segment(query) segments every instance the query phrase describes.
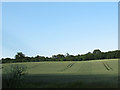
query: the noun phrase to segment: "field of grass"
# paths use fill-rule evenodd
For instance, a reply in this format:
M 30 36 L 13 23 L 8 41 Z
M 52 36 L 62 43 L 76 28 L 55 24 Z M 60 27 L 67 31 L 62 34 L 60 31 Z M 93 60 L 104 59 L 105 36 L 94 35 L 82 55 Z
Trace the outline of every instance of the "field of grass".
M 27 74 L 25 78 L 24 85 L 25 88 L 62 88 L 82 88 L 82 87 L 87 88 L 103 88 L 101 87 L 108 88 L 117 88 L 118 86 L 118 59 L 111 59 L 107 60 L 108 59 L 104 60 L 100 60 L 84 61 L 53 61 L 35 62 L 17 63 L 12 63 L 15 64 L 22 64 L 27 66 Z M 8 69 L 11 64 L 3 64 L 3 69 L 7 67 Z

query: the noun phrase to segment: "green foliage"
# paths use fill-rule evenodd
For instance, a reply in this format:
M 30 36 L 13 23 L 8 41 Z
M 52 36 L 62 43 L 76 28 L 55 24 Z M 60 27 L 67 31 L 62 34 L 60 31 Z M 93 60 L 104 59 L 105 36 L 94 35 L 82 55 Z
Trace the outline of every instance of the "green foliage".
M 47 57 L 36 55 L 38 56 L 33 57 L 29 57 L 25 56 L 26 55 L 21 52 L 18 52 L 16 56 L 15 54 L 15 59 L 5 58 L 4 60 L 2 57 L 2 63 L 8 63 L 23 62 L 33 62 L 48 61 L 79 61 L 94 60 L 105 59 L 109 59 L 120 58 L 120 50 L 110 51 L 106 52 L 102 52 L 98 49 L 97 49 L 92 52 L 94 53 L 89 52 L 85 54 L 79 55 L 81 54 L 75 55 L 77 56 L 71 55 L 68 53 L 65 54 L 67 55 L 60 54 L 56 55 L 52 55 L 52 57 Z
M 93 54 L 100 54 L 102 52 L 98 49 L 97 49 L 93 51 Z
M 18 88 L 22 86 L 22 82 L 23 82 L 27 67 L 25 65 L 19 64 L 12 64 L 11 66 L 5 67 L 4 66 L 3 73 L 3 88 Z
M 25 56 L 22 52 L 18 52 L 16 56 L 15 54 L 15 59 L 21 59 L 25 58 Z

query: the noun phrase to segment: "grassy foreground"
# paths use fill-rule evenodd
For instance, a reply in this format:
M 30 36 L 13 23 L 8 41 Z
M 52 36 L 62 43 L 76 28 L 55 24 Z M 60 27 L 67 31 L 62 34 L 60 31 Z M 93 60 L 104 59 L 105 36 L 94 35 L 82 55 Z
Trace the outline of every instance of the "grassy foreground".
M 15 64 L 22 64 L 27 66 L 27 74 L 25 77 L 24 83 L 23 87 L 26 88 L 103 88 L 101 87 L 108 88 L 117 88 L 118 86 L 118 59 L 108 59 L 110 60 L 105 59 L 107 60 L 102 60 L 84 61 L 55 61 L 37 62 L 18 63 L 12 63 Z M 3 64 L 3 69 L 7 67 L 8 69 L 11 64 Z

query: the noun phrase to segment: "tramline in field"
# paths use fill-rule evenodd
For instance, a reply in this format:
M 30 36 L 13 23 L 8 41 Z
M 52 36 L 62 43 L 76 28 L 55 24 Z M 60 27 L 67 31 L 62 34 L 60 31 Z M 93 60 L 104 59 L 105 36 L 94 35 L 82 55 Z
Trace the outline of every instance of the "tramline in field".
M 117 87 L 118 85 L 118 59 L 108 59 L 104 60 L 100 60 L 84 61 L 55 61 L 37 62 L 18 63 L 5 64 L 4 63 L 3 68 L 7 68 L 12 64 L 20 64 L 25 65 L 27 66 L 27 70 L 26 81 L 24 81 L 28 84 L 24 87 L 26 87 L 32 84 L 33 86 L 31 87 L 55 87 L 53 86 L 55 83 L 59 85 L 61 84 L 64 84 L 65 86 L 63 87 L 67 87 L 72 84 L 76 83 L 74 87 L 82 87 L 82 86 L 78 84 L 80 83 L 78 82 L 83 83 L 83 87 L 87 86 L 88 87 L 92 87 L 92 84 L 93 86 L 93 87 L 105 87 L 103 86 L 112 87 Z M 93 84 L 94 84 L 96 85 L 94 86 Z M 42 85 L 41 83 L 42 81 Z M 111 85 L 113 86 L 110 86 Z

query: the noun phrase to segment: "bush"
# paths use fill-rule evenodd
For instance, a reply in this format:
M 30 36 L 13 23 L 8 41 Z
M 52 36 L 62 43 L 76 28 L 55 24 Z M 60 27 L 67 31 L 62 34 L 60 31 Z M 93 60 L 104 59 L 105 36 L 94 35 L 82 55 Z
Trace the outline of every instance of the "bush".
M 4 67 L 3 72 L 3 88 L 18 88 L 22 87 L 23 83 L 22 85 L 24 79 L 24 75 L 25 77 L 27 67 L 25 65 L 19 64 L 12 64 L 9 69 L 9 67 Z

